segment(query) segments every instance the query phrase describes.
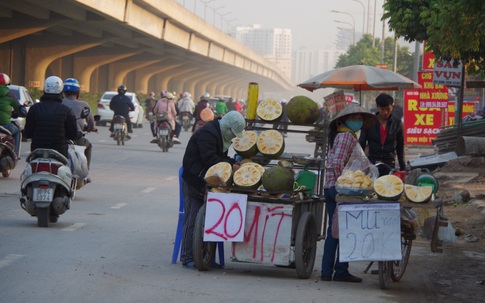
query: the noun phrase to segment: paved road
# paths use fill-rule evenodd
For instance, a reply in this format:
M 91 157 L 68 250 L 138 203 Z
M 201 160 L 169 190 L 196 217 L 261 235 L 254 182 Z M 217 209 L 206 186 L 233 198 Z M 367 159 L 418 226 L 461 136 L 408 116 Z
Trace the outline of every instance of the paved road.
M 146 124 L 143 129 L 135 129 L 133 139 L 124 146 L 118 146 L 108 136 L 107 127 L 100 127 L 100 134 L 88 134 L 94 146 L 91 176 L 93 182 L 77 192 L 72 208 L 60 217 L 59 222 L 47 228 L 36 227 L 36 220 L 18 206 L 19 178 L 25 164 L 23 159 L 8 179 L 0 179 L 0 302 L 31 302 L 43 303 L 52 302 L 196 302 L 402 302 L 408 301 L 421 302 L 435 301 L 426 278 L 415 266 L 412 261 L 430 254 L 427 244 L 414 248 L 410 266 L 403 281 L 392 284 L 389 291 L 380 291 L 377 276 L 361 273 L 368 263 L 351 263 L 352 272 L 365 278 L 362 284 L 351 284 L 336 282 L 323 282 L 319 280 L 323 241 L 319 241 L 314 273 L 310 279 L 297 279 L 296 270 L 263 265 L 230 262 L 230 245 L 226 242 L 226 268 L 201 272 L 170 263 L 178 215 L 178 170 L 190 133 L 183 132 L 181 138 L 184 144 L 176 146 L 167 153 L 162 153 L 156 145 L 147 143 L 152 139 Z M 313 147 L 298 134 L 288 134 L 287 151 L 313 153 Z M 24 141 L 21 155 L 24 160 L 28 153 L 29 143 Z

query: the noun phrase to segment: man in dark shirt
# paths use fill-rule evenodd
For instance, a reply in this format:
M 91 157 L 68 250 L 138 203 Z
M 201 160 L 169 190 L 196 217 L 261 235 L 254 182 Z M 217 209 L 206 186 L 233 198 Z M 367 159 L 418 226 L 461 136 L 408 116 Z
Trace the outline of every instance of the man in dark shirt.
M 374 164 L 384 163 L 386 165 L 377 165 L 380 175 L 390 174 L 390 169 L 395 169 L 396 165 L 396 156 L 397 158 L 400 171 L 405 170 L 404 147 L 403 125 L 401 120 L 395 117 L 391 114 L 393 109 L 394 99 L 389 94 L 381 93 L 376 99 L 377 116 L 379 123 L 365 130 L 361 131 L 359 142 L 364 151 L 368 142 L 368 159 Z
M 125 85 L 120 85 L 118 88 L 118 94 L 113 97 L 110 102 L 110 109 L 114 111 L 114 116 L 119 115 L 124 117 L 127 125 L 128 133 L 132 133 L 132 127 L 129 115 L 129 112 L 135 110 L 134 105 L 131 101 L 129 97 L 125 95 L 127 89 Z M 114 136 L 113 129 L 113 121 L 110 126 L 111 136 L 112 137 Z M 129 135 L 125 136 L 129 139 L 131 138 Z

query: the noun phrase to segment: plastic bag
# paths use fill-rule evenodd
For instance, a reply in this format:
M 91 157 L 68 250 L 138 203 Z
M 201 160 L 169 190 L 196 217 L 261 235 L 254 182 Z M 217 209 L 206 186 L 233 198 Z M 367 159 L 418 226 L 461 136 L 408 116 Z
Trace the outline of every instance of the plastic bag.
M 357 144 L 354 149 L 347 163 L 342 172 L 342 175 L 337 179 L 336 190 L 341 194 L 350 194 L 345 190 L 350 188 L 355 190 L 355 189 L 363 191 L 362 195 L 370 194 L 366 191 L 372 191 L 375 179 L 379 177 L 379 172 L 376 166 L 371 163 L 368 159 L 360 145 L 361 144 Z M 355 193 L 351 194 L 355 196 Z
M 87 178 L 89 171 L 87 165 L 87 159 L 84 153 L 85 147 L 86 146 L 82 146 L 73 144 L 69 144 L 68 154 L 69 158 L 70 166 L 73 176 L 79 179 Z
M 438 239 L 443 242 L 446 243 L 451 243 L 456 241 L 455 229 L 453 227 L 451 223 L 451 222 L 448 221 L 448 225 L 446 227 L 440 226 L 438 230 Z

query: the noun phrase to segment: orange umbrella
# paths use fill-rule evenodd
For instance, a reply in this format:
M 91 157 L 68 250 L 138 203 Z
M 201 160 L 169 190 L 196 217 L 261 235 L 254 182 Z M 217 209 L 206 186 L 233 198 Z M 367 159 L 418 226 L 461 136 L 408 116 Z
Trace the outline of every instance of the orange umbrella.
M 388 90 L 411 89 L 421 88 L 421 85 L 397 73 L 387 70 L 370 66 L 362 65 L 353 65 L 329 71 L 316 76 L 297 85 L 310 91 L 317 89 L 330 87 L 345 89 L 352 89 L 355 91 L 382 90 Z

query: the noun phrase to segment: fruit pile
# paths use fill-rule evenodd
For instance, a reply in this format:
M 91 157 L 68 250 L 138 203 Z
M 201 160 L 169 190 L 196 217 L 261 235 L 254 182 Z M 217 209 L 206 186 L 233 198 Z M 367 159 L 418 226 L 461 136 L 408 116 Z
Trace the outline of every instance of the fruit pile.
M 233 172 L 230 164 L 226 162 L 221 162 L 214 165 L 206 172 L 205 179 L 209 186 L 214 186 L 213 191 L 224 192 L 229 192 L 228 187 L 233 187 L 238 189 L 251 190 L 264 190 L 268 192 L 276 192 L 280 193 L 293 191 L 294 183 L 294 170 L 290 167 L 286 167 L 285 161 L 280 161 L 278 165 L 265 169 L 263 166 L 248 159 L 245 159 L 239 169 Z

